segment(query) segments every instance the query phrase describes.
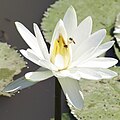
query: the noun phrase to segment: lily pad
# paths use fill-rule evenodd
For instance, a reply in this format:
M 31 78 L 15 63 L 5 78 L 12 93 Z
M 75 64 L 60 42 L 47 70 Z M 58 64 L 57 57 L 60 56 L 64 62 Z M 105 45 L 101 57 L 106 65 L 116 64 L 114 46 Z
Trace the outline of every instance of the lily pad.
M 11 96 L 11 94 L 7 93 L 2 91 L 5 87 L 6 86 L 13 81 L 14 74 L 15 75 L 16 75 L 20 73 L 22 68 L 25 67 L 25 63 L 23 59 L 24 58 L 21 58 L 19 53 L 17 53 L 15 49 L 8 47 L 10 46 L 5 43 L 0 43 L 0 95 L 9 96 Z
M 120 67 L 113 67 L 112 70 L 116 71 L 119 75 L 116 77 L 110 80 L 95 81 L 85 80 L 80 81 L 80 85 L 83 91 L 83 93 L 85 100 L 85 106 L 82 110 L 78 110 L 74 108 L 74 107 L 69 104 L 70 108 L 71 108 L 71 112 L 77 119 L 82 120 L 115 120 L 119 120 L 120 116 L 120 80 Z
M 85 18 L 88 16 L 92 16 L 93 22 L 93 32 L 94 32 L 102 28 L 105 28 L 107 31 L 107 35 L 105 40 L 103 42 L 108 41 L 112 39 L 111 32 L 111 30 L 114 26 L 114 24 L 116 16 L 120 11 L 120 0 L 60 0 L 56 2 L 54 3 L 56 4 L 51 5 L 51 7 L 46 10 L 48 11 L 44 13 L 44 17 L 42 21 L 41 26 L 45 36 L 46 40 L 51 41 L 52 34 L 55 26 L 57 22 L 58 22 L 61 17 L 62 19 L 68 7 L 71 5 L 75 8 L 77 15 L 78 19 L 78 23 L 79 23 Z

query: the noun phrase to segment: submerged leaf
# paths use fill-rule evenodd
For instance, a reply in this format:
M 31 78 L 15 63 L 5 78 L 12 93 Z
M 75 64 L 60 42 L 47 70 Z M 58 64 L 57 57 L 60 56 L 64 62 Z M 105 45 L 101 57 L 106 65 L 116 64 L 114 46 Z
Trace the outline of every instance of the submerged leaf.
M 73 115 L 78 119 L 83 120 L 102 120 L 119 120 L 120 116 L 120 80 L 119 82 L 120 76 L 120 67 L 113 67 L 112 70 L 116 71 L 119 75 L 116 77 L 110 80 L 95 81 L 91 81 L 85 80 L 80 81 L 81 88 L 82 88 L 85 99 L 85 106 L 82 110 L 78 110 L 74 108 L 74 107 L 69 104 L 70 107 Z
M 5 87 L 3 90 L 3 92 L 8 93 L 13 93 L 18 92 L 18 91 L 29 87 L 39 82 L 33 82 L 29 80 L 27 80 L 23 75 L 23 77 L 16 79 L 18 80 L 13 81 L 9 84 L 6 86 Z M 35 71 L 45 71 L 48 69 L 41 67 L 40 68 Z
M 24 63 L 23 58 L 21 58 L 19 53 L 17 53 L 14 49 L 9 47 L 6 43 L 0 43 L 0 95 L 11 96 L 11 94 L 7 93 L 2 91 L 5 87 L 6 86 L 13 81 L 13 76 L 18 74 L 19 73 L 20 73 L 22 68 L 25 67 L 25 61 Z
M 78 23 L 79 23 L 85 18 L 88 16 L 92 16 L 93 22 L 93 32 L 94 32 L 102 28 L 105 28 L 107 30 L 107 34 L 106 38 L 104 41 L 104 43 L 106 39 L 107 42 L 108 41 L 112 39 L 111 32 L 111 31 L 114 26 L 114 24 L 116 16 L 120 11 L 120 0 L 60 0 L 55 3 L 56 4 L 51 5 L 51 8 L 48 8 L 44 15 L 43 22 L 42 20 L 41 26 L 44 32 L 45 38 L 50 42 L 53 31 L 56 24 L 59 20 L 61 17 L 62 19 L 68 7 L 71 5 L 74 7 L 77 13 L 78 19 Z
M 22 77 L 12 82 L 3 89 L 3 91 L 8 93 L 17 92 L 18 90 L 22 90 L 23 89 L 31 86 L 37 83 L 38 82 L 32 82 L 25 79 L 25 77 Z

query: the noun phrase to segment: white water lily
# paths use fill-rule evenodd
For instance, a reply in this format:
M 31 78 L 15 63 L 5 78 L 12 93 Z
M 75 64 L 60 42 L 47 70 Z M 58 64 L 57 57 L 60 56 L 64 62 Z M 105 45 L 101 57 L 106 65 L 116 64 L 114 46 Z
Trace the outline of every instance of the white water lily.
M 25 41 L 29 46 L 29 47 L 31 47 L 26 50 L 20 50 L 20 51 L 26 58 L 30 60 L 36 64 L 45 68 L 47 69 L 44 71 L 30 72 L 26 74 L 25 75 L 26 79 L 36 82 L 37 81 L 41 81 L 53 76 L 57 77 L 60 84 L 68 101 L 74 106 L 80 110 L 83 106 L 83 99 L 84 99 L 80 88 L 79 81 L 82 78 L 90 80 L 95 80 L 108 79 L 116 76 L 118 74 L 117 73 L 108 69 L 110 67 L 114 65 L 118 62 L 116 59 L 107 57 L 98 57 L 109 49 L 111 48 L 114 43 L 113 41 L 108 42 L 101 45 L 100 45 L 103 40 L 104 39 L 106 34 L 106 30 L 102 29 L 92 34 L 91 35 L 92 27 L 92 20 L 90 16 L 88 17 L 84 20 L 77 26 L 77 20 L 76 13 L 73 7 L 72 6 L 68 8 L 68 9 L 64 16 L 63 20 L 59 20 L 59 21 L 56 26 L 53 34 L 50 49 L 50 54 L 48 51 L 47 47 L 45 43 L 42 35 L 38 27 L 35 23 L 33 24 L 35 35 L 35 36 L 24 26 L 20 23 L 19 22 L 15 22 L 17 28 L 19 32 Z

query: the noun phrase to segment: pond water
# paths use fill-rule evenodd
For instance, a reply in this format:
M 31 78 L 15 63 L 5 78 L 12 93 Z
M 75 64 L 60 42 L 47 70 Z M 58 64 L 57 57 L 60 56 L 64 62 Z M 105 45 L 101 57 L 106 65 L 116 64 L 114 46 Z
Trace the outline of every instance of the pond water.
M 54 111 L 55 85 L 55 80 L 56 79 L 52 78 L 51 79 L 41 82 L 29 88 L 23 90 L 18 94 L 10 98 L 0 96 L 0 120 L 48 120 L 52 117 L 54 116 Z M 28 48 L 27 44 L 24 42 L 16 30 L 14 23 L 16 21 L 20 21 L 32 31 L 32 23 L 34 22 L 38 24 L 40 24 L 44 11 L 48 8 L 50 4 L 52 4 L 56 1 L 54 0 L 6 0 L 2 1 L 2 0 L 0 2 L 0 41 L 5 42 L 6 42 L 14 47 L 19 50 L 19 49 L 24 48 Z M 27 61 L 30 68 L 29 69 L 25 68 L 19 75 L 15 76 L 14 80 L 22 76 L 28 71 L 33 71 L 35 70 L 39 67 L 25 59 Z M 62 112 L 66 112 L 69 111 L 69 110 L 66 104 L 64 96 L 62 92 Z M 73 117 L 72 120 L 74 119 Z

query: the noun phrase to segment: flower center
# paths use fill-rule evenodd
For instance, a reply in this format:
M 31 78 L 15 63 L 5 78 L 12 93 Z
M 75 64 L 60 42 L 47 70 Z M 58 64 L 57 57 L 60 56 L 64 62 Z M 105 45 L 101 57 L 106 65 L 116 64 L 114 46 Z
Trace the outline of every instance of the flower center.
M 66 44 L 64 39 L 61 34 L 60 34 L 57 40 L 55 40 L 53 49 L 51 55 L 51 59 L 50 59 L 52 63 L 56 65 L 60 71 L 61 70 L 66 69 L 69 65 L 71 57 L 71 50 L 70 52 L 71 48 L 70 44 L 73 42 L 74 43 L 72 40 L 72 38 L 67 41 L 67 44 Z

